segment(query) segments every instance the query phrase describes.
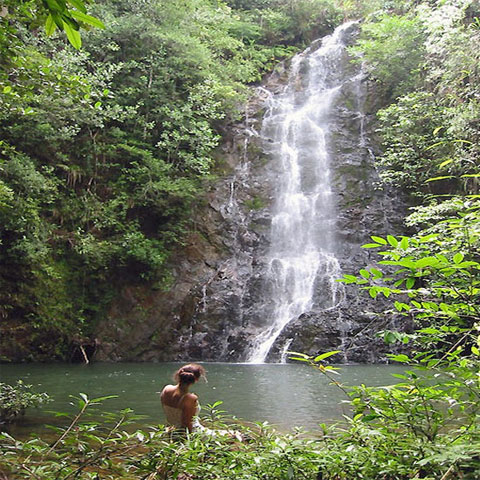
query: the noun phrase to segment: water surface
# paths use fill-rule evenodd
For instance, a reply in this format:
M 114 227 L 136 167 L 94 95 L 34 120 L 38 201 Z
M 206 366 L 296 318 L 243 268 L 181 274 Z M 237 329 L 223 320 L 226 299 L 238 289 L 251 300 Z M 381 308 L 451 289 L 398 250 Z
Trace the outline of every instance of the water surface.
M 283 431 L 298 426 L 313 430 L 321 423 L 329 423 L 341 420 L 343 415 L 348 414 L 348 406 L 342 402 L 347 399 L 338 387 L 331 385 L 329 380 L 312 368 L 302 364 L 247 364 L 203 363 L 207 371 L 208 383 L 201 381 L 190 390 L 198 394 L 202 405 L 223 401 L 222 409 L 230 415 L 252 422 L 270 422 Z M 95 363 L 90 365 L 38 364 L 0 365 L 0 381 L 12 383 L 19 379 L 33 386 L 35 391 L 48 393 L 55 401 L 39 409 L 30 409 L 21 425 L 15 428 L 21 433 L 27 430 L 38 430 L 46 423 L 56 423 L 50 411 L 75 412 L 71 396 L 83 392 L 91 398 L 109 395 L 119 396 L 103 403 L 102 410 L 113 412 L 129 407 L 145 417 L 140 426 L 162 423 L 164 419 L 158 392 L 167 384 L 172 382 L 172 374 L 182 364 L 174 363 Z M 402 372 L 402 367 L 379 365 L 345 365 L 340 367 L 338 379 L 345 385 L 388 385 L 397 381 L 390 374 Z

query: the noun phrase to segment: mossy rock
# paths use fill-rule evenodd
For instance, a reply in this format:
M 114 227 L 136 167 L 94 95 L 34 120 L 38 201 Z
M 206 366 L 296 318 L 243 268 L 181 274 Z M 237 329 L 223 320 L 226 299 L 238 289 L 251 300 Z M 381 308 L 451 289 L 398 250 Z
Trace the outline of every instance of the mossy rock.
M 251 210 L 259 210 L 265 208 L 266 204 L 265 200 L 259 196 L 256 196 L 251 199 L 246 200 L 244 203 L 245 206 Z

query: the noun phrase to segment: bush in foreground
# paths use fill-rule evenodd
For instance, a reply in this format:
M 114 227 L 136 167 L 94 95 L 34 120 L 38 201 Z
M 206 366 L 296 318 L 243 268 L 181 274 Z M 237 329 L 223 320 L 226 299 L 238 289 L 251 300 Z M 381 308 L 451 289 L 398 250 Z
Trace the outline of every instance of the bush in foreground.
M 5 433 L 0 435 L 0 479 L 86 479 L 203 480 L 214 479 L 259 480 L 341 480 L 364 479 L 398 480 L 418 478 L 434 480 L 476 479 L 480 473 L 479 449 L 480 435 L 478 426 L 459 423 L 446 429 L 439 428 L 431 439 L 421 431 L 423 427 L 432 427 L 436 418 L 433 402 L 423 399 L 425 408 L 415 402 L 421 401 L 425 390 L 405 392 L 400 383 L 399 387 L 369 389 L 363 386 L 351 392 L 357 413 L 341 426 L 323 426 L 314 435 L 299 431 L 282 435 L 266 424 L 245 425 L 224 417 L 218 409 L 219 402 L 209 407 L 208 419 L 203 419 L 211 428 L 229 430 L 236 435 L 209 435 L 198 433 L 184 436 L 174 435 L 167 427 L 160 425 L 132 432 L 129 426 L 135 419 L 132 411 L 127 409 L 115 415 L 104 413 L 101 421 L 92 421 L 86 409 L 109 397 L 91 400 L 82 394 L 78 401 L 80 410 L 67 427 L 54 429 L 56 434 L 51 438 L 35 436 L 22 442 Z M 433 422 L 427 426 L 413 423 L 425 418 L 424 411 Z

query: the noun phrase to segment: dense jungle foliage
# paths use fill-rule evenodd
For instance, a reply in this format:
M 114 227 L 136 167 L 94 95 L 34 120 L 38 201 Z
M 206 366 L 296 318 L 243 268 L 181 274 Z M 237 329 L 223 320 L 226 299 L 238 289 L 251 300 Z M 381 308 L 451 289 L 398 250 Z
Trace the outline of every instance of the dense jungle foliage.
M 85 13 L 75 7 L 83 2 L 44 2 L 28 0 L 3 2 L 1 21 L 0 126 L 1 143 L 0 216 L 1 241 L 0 304 L 3 355 L 34 359 L 67 359 L 72 338 L 88 336 L 120 285 L 149 281 L 155 289 L 169 287 L 168 256 L 190 228 L 192 206 L 202 202 L 202 191 L 215 174 L 214 152 L 227 125 L 239 117 L 248 92 L 246 85 L 257 81 L 280 59 L 291 54 L 297 44 L 327 32 L 340 21 L 340 13 L 331 2 L 269 2 L 260 2 L 258 8 L 243 10 L 245 6 L 215 1 L 177 0 L 98 1 Z
M 343 426 L 322 428 L 307 440 L 294 434 L 281 437 L 263 426 L 251 429 L 239 426 L 243 439 L 196 436 L 172 443 L 163 427 L 133 434 L 122 431 L 127 414 L 100 425 L 75 417 L 52 444 L 38 438 L 22 442 L 3 435 L 1 471 L 16 478 L 343 479 L 477 479 L 480 475 L 480 291 L 479 222 L 480 4 L 477 0 L 387 1 L 243 0 L 224 2 L 98 2 L 92 12 L 107 28 L 81 31 L 83 46 L 79 53 L 68 46 L 61 32 L 47 39 L 40 25 L 47 13 L 36 9 L 37 2 L 23 2 L 26 9 L 2 26 L 2 58 L 2 154 L 0 194 L 2 223 L 2 282 L 3 324 L 36 341 L 36 348 L 47 350 L 53 329 L 63 332 L 65 341 L 74 333 L 85 333 L 108 300 L 120 276 L 166 283 L 168 254 L 188 227 L 190 207 L 216 169 L 212 153 L 222 133 L 222 125 L 236 119 L 245 84 L 257 81 L 275 60 L 345 19 L 364 18 L 361 35 L 352 53 L 365 62 L 378 102 L 377 134 L 384 151 L 377 159 L 382 182 L 394 184 L 408 193 L 412 208 L 406 220 L 406 235 L 381 237 L 372 232 L 372 242 L 364 246 L 378 252 L 378 263 L 344 276 L 343 281 L 359 285 L 365 294 L 390 300 L 390 308 L 378 312 L 378 322 L 392 315 L 411 323 L 409 332 L 381 331 L 386 342 L 408 344 L 410 353 L 390 356 L 407 367 L 398 385 L 378 388 L 344 386 L 327 361 L 334 352 L 312 357 L 296 353 L 295 357 L 332 378 L 332 388 L 343 388 L 354 412 Z M 81 414 L 94 401 L 78 398 Z

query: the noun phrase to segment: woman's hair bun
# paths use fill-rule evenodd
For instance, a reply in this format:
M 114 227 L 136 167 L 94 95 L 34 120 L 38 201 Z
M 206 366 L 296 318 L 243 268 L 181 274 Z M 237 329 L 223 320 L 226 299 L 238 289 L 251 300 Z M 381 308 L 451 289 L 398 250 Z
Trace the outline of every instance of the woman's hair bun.
M 181 370 L 178 372 L 178 376 L 181 383 L 187 384 L 191 384 L 195 382 L 196 381 L 195 374 L 191 372 Z
M 195 364 L 189 364 L 185 365 L 175 372 L 174 377 L 175 381 L 184 384 L 192 384 L 196 382 L 201 376 L 205 377 L 205 369 L 201 365 Z

